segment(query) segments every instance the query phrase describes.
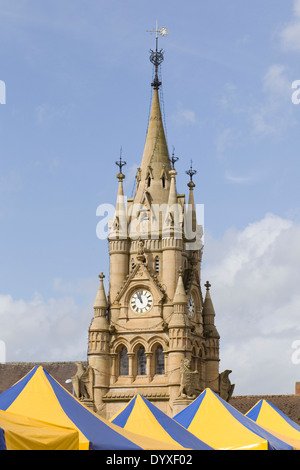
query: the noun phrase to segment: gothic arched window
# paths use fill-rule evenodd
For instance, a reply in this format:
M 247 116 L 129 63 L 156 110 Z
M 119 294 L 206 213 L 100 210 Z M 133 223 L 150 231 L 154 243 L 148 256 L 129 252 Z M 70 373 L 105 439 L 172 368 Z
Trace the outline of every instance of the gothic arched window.
M 155 353 L 155 374 L 159 375 L 163 375 L 165 372 L 164 357 L 163 350 L 162 346 L 158 346 Z
M 137 354 L 137 375 L 146 375 L 146 357 L 145 350 L 143 346 L 141 346 L 138 351 Z
M 128 375 L 129 373 L 129 360 L 126 347 L 124 346 L 123 346 L 119 354 L 119 375 Z

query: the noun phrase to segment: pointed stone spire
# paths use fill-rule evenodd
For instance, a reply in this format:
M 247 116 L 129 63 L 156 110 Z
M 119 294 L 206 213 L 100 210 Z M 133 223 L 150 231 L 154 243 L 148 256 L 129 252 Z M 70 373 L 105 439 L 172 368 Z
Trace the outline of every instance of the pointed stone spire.
M 95 331 L 104 331 L 109 329 L 108 321 L 107 320 L 106 315 L 108 304 L 106 294 L 105 295 L 104 283 L 103 281 L 105 277 L 102 272 L 99 276 L 100 281 L 96 297 L 94 304 L 94 317 L 90 327 L 90 332 Z
M 175 294 L 173 299 L 174 311 L 168 326 L 170 330 L 170 328 L 190 328 L 191 326 L 190 321 L 187 315 L 188 301 L 184 286 L 183 279 L 183 271 L 181 267 L 179 270 L 179 275 L 176 289 Z
M 206 294 L 202 313 L 203 317 L 203 321 L 204 333 L 207 337 L 210 337 L 219 339 L 220 337 L 218 332 L 214 324 L 215 312 L 210 293 L 210 290 L 211 284 L 207 281 L 205 285 L 206 289 Z
M 103 311 L 105 308 L 105 312 L 108 306 L 107 300 L 104 287 L 104 280 L 105 276 L 102 272 L 99 276 L 100 281 L 96 297 L 94 304 L 94 309 Z
M 174 157 L 174 152 L 171 160 L 172 164 L 172 168 L 169 172 L 170 178 L 170 186 L 168 200 L 168 209 L 166 215 L 164 227 L 164 236 L 175 236 L 179 235 L 179 238 L 182 232 L 183 214 L 181 206 L 178 202 L 176 186 L 176 179 L 177 171 L 175 170 L 174 163 L 179 159 Z
M 119 181 L 115 213 L 114 218 L 110 227 L 110 233 L 109 238 L 115 237 L 123 239 L 127 239 L 127 215 L 123 185 L 123 180 L 125 179 L 125 175 L 122 172 L 122 167 L 127 163 L 123 161 L 121 156 L 120 161 L 115 163 L 121 168 L 118 174 L 117 173 L 117 178 Z
M 180 305 L 186 304 L 188 303 L 188 299 L 185 290 L 183 280 L 183 271 L 181 267 L 179 270 L 179 275 L 176 289 L 173 301 L 173 304 Z
M 189 194 L 187 214 L 187 226 L 185 230 L 188 239 L 192 240 L 195 237 L 197 228 L 196 207 L 195 208 L 194 193 L 195 184 L 193 181 L 193 176 L 198 172 L 195 170 L 193 170 L 192 165 L 192 161 L 191 164 L 190 169 L 185 173 L 190 176 L 190 180 L 187 186 L 189 187 Z
M 138 171 L 138 185 L 134 199 L 134 203 L 138 204 L 143 203 L 145 191 L 149 194 L 153 203 L 167 203 L 168 197 L 168 192 L 170 184 L 168 177 L 171 167 L 161 111 L 159 99 L 159 91 L 155 88 L 153 92 L 153 96 L 151 112 L 141 165 Z M 165 179 L 163 185 L 162 178 L 163 173 Z

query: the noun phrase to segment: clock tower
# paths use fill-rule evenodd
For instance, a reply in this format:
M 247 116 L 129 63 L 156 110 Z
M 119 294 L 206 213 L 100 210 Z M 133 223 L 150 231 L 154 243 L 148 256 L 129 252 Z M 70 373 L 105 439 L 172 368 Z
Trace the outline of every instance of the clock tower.
M 123 189 L 123 168 L 126 163 L 120 158 L 117 177 L 118 183 L 116 207 L 108 238 L 110 259 L 109 292 L 105 293 L 102 273 L 94 308 L 94 316 L 89 329 L 88 359 L 93 391 L 93 395 L 90 400 L 95 411 L 109 419 L 138 392 L 170 416 L 178 412 L 207 387 L 220 393 L 219 356 L 219 335 L 215 325 L 215 314 L 210 294 L 210 284 L 206 283 L 206 294 L 204 299 L 201 288 L 202 226 L 197 221 L 194 197 L 195 185 L 193 178 L 196 172 L 192 167 L 188 171 L 188 197 L 177 191 L 175 166 L 177 159 L 174 154 L 170 156 L 166 140 L 160 104 L 160 82 L 158 74 L 159 67 L 163 59 L 163 50 L 158 51 L 156 41 L 156 50 L 151 52 L 150 59 L 154 66 L 152 105 L 145 144 L 140 166 L 137 170 L 135 196 L 131 199 L 125 200 Z

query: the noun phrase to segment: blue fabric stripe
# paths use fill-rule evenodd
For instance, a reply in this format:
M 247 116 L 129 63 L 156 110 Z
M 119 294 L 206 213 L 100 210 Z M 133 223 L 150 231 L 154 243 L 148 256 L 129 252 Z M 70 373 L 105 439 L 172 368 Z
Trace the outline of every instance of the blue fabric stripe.
M 200 394 L 192 403 L 183 410 L 173 417 L 173 419 L 183 426 L 184 428 L 188 429 L 204 398 L 206 393 L 206 390 Z
M 117 425 L 123 428 L 124 428 L 131 413 L 135 405 L 136 400 L 137 396 L 135 396 L 130 402 L 127 406 L 112 422 Z
M 300 426 L 286 415 L 274 405 L 272 403 L 265 401 L 285 420 L 285 421 L 296 430 L 300 432 Z
M 0 395 L 0 409 L 4 411 L 6 411 L 10 406 L 16 399 L 23 390 L 34 374 L 39 366 L 35 366 L 26 376 L 14 385 L 5 391 L 1 394 Z
M 142 450 L 142 448 L 119 434 L 107 424 L 99 419 L 92 413 L 84 407 L 57 382 L 51 376 L 45 369 L 44 372 L 51 385 L 54 392 L 60 404 L 65 412 L 75 425 L 86 437 L 90 442 L 90 450 Z
M 212 448 L 202 441 L 185 429 L 185 428 L 169 417 L 150 402 L 142 396 L 142 398 L 159 423 L 168 434 L 177 442 L 185 448 L 189 449 L 198 450 L 213 450 Z
M 270 450 L 293 450 L 293 447 L 284 442 L 262 428 L 249 418 L 241 413 L 217 395 L 215 395 L 218 399 L 234 417 L 236 419 L 247 428 L 257 435 L 263 438 L 268 440 Z
M 263 400 L 260 400 L 257 404 L 257 405 L 252 408 L 246 415 L 246 416 L 254 421 L 256 421 L 260 412 L 262 406 Z
M 6 446 L 5 435 L 4 429 L 0 428 L 0 450 L 7 450 Z

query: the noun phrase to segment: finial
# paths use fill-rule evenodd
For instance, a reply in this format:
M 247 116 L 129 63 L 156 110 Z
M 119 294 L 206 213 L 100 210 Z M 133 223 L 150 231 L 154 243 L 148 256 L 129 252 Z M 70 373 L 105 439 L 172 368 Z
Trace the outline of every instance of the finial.
M 158 28 L 158 23 L 156 20 L 156 28 L 153 30 L 147 30 L 147 32 L 154 33 L 156 34 L 156 50 L 154 51 L 150 49 L 150 59 L 151 63 L 155 66 L 155 76 L 153 81 L 151 85 L 156 89 L 158 89 L 161 84 L 161 83 L 158 78 L 158 68 L 161 63 L 162 63 L 164 59 L 163 50 L 158 51 L 158 35 L 165 36 L 167 36 L 168 32 L 167 28 L 166 27 Z
M 205 286 L 208 292 L 209 288 L 210 290 L 211 285 L 208 280 L 205 285 Z
M 102 280 L 106 277 L 105 276 L 102 271 L 99 276 L 98 276 L 101 281 L 104 281 Z
M 176 169 L 175 168 L 175 164 L 179 159 L 179 157 L 175 157 L 175 149 L 173 146 L 173 151 L 171 159 L 171 162 L 172 170 Z
M 117 178 L 119 178 L 119 180 L 121 180 L 125 178 L 125 176 L 122 172 L 122 168 L 127 164 L 126 162 L 122 160 L 122 148 L 121 146 L 120 155 L 120 160 L 115 162 L 115 163 L 119 168 L 119 175 L 118 173 Z
M 187 173 L 186 174 L 190 176 L 190 181 L 188 185 L 190 187 L 194 187 L 195 185 L 193 181 L 193 176 L 198 172 L 195 170 L 193 170 L 193 165 L 192 165 L 193 163 L 191 159 L 191 165 L 189 170 L 185 172 Z
M 179 277 L 180 275 L 182 278 L 183 272 L 183 268 L 180 266 L 178 270 Z

